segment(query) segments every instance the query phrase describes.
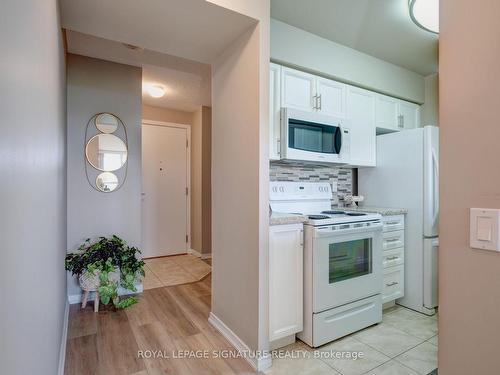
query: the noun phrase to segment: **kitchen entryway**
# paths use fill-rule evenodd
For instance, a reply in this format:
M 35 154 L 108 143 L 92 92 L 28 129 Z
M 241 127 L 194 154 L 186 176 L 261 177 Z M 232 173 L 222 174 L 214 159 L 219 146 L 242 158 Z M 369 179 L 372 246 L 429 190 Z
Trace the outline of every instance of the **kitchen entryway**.
M 363 374 L 372 375 L 427 375 L 437 368 L 438 316 L 427 316 L 397 305 L 384 311 L 382 323 L 367 328 L 326 345 L 317 348 L 315 354 L 313 349 L 298 340 L 293 344 L 280 349 L 290 353 L 290 357 L 273 359 L 273 366 L 264 373 L 271 375 L 297 375 L 307 373 L 313 373 L 319 375 L 359 375 Z M 333 353 L 345 354 L 344 358 L 333 358 Z M 359 357 L 354 358 L 355 353 L 359 353 Z
M 144 122 L 142 128 L 142 226 L 143 230 L 142 245 L 142 253 L 145 258 L 187 253 L 189 248 L 190 218 L 190 196 L 190 126 L 170 123 Z

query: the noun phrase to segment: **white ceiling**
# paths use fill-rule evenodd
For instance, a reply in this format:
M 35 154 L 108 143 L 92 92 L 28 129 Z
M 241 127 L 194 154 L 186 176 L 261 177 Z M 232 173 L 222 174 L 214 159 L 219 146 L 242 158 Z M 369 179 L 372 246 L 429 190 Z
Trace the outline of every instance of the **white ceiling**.
M 338 43 L 347 46 L 418 73 L 424 76 L 438 72 L 438 37 L 417 27 L 410 19 L 408 11 L 408 0 L 271 0 L 271 16 L 276 19 Z
M 150 84 L 159 84 L 167 90 L 163 98 L 153 98 L 143 89 L 143 103 L 150 105 L 175 109 L 192 112 L 196 110 L 202 105 L 211 106 L 211 74 L 210 65 L 154 51 L 140 49 L 134 50 L 128 48 L 121 43 L 69 30 L 67 34 L 68 51 L 72 53 L 135 66 L 143 67 L 143 88 Z
M 61 10 L 62 28 L 110 40 L 132 44 L 150 50 L 164 53 L 206 63 L 210 63 L 235 39 L 257 22 L 251 18 L 203 0 L 61 0 Z

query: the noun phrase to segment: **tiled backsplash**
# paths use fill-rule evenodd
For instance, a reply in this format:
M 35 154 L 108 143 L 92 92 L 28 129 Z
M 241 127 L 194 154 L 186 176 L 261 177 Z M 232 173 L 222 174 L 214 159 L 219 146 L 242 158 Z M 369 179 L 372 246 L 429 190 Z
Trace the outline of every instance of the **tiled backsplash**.
M 316 165 L 298 162 L 292 162 L 270 161 L 270 181 L 329 181 L 330 183 L 337 182 L 337 193 L 333 194 L 332 206 L 337 206 L 339 203 L 339 197 L 342 199 L 345 194 L 352 194 L 352 169 L 333 166 Z

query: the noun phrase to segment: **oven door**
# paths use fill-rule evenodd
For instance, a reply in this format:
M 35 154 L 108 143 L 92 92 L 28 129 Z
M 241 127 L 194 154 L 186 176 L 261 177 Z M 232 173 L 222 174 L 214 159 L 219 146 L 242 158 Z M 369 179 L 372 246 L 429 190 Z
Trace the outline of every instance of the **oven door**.
M 357 223 L 348 225 L 339 225 L 315 228 L 313 236 L 313 312 L 316 313 L 381 293 L 382 289 L 382 241 L 381 237 L 382 223 Z M 352 228 L 353 224 L 359 227 Z

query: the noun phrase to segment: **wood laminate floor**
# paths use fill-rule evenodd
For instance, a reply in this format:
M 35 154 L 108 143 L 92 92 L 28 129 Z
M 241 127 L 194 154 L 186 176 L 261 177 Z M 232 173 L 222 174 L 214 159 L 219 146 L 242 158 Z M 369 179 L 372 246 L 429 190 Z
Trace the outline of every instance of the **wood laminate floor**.
M 83 311 L 79 305 L 71 305 L 65 368 L 65 375 L 85 375 L 89 374 L 108 375 L 117 375 L 214 374 L 255 374 L 253 370 L 243 358 L 224 359 L 220 358 L 175 358 L 171 356 L 200 350 L 208 353 L 221 350 L 233 350 L 232 346 L 208 322 L 211 300 L 211 274 L 199 282 L 147 290 L 139 296 L 139 303 L 125 310 L 115 311 L 101 307 L 100 313 L 94 313 L 91 302 Z

